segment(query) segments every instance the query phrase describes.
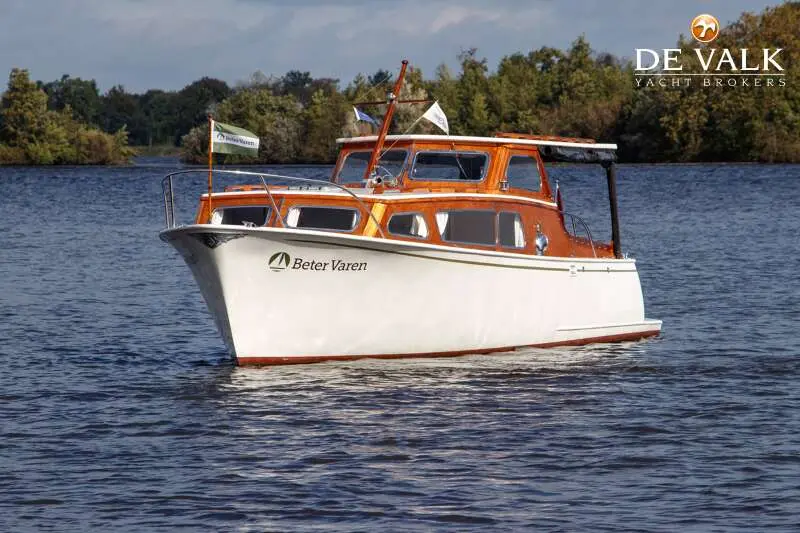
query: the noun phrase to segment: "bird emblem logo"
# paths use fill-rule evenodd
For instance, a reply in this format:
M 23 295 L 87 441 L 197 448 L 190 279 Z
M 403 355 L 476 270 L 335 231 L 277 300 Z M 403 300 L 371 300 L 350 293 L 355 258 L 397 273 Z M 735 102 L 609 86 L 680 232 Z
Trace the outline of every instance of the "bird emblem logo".
M 700 14 L 692 20 L 690 29 L 694 39 L 702 43 L 709 43 L 715 40 L 718 36 L 721 28 L 717 18 L 709 14 Z

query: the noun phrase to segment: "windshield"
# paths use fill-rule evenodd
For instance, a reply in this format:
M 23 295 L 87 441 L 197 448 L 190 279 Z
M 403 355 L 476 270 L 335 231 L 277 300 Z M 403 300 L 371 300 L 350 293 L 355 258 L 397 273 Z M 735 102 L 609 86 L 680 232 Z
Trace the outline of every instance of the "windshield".
M 334 181 L 340 184 L 359 183 L 364 179 L 364 175 L 372 153 L 371 151 L 359 151 L 350 153 L 346 156 L 341 168 Z M 407 150 L 389 150 L 382 155 L 376 167 L 377 175 L 384 178 L 393 177 L 398 177 L 402 171 L 407 155 Z
M 416 156 L 411 175 L 412 179 L 433 181 L 446 180 L 465 180 L 478 181 L 482 180 L 487 165 L 488 157 L 485 153 L 469 152 L 419 152 Z

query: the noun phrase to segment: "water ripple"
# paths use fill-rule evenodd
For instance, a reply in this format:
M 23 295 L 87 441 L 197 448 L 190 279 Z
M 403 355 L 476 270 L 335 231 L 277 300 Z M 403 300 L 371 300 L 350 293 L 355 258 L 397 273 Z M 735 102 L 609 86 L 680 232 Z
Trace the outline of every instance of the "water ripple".
M 800 201 L 800 168 L 792 166 L 621 166 L 619 174 L 624 246 L 638 257 L 649 316 L 665 320 L 664 335 L 651 341 L 432 360 L 346 362 L 257 369 L 232 367 L 190 275 L 176 254 L 156 238 L 163 215 L 160 204 L 160 166 L 125 168 L 7 169 L 0 183 L 2 213 L 45 213 L 35 225 L 0 219 L 6 241 L 0 260 L 3 278 L 0 317 L 0 531 L 395 531 L 797 531 L 800 493 L 800 348 L 800 289 L 789 252 L 796 249 L 800 219 L 774 215 L 794 212 Z M 602 180 L 586 180 L 572 167 L 561 167 L 559 178 L 569 210 L 583 213 L 600 235 L 608 225 Z M 192 212 L 194 196 L 184 196 L 183 213 Z M 291 169 L 316 175 L 320 168 Z

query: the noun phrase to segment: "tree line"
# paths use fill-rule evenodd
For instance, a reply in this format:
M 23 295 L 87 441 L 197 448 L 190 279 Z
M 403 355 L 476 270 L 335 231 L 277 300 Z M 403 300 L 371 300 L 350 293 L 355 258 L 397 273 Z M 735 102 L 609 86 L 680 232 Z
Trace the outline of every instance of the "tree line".
M 744 13 L 737 21 L 724 27 L 718 40 L 705 47 L 739 49 L 781 48 L 784 83 L 779 86 L 746 87 L 714 86 L 637 86 L 633 63 L 605 53 L 596 54 L 584 37 L 578 37 L 566 51 L 548 47 L 505 56 L 492 71 L 475 48 L 462 52 L 455 72 L 442 63 L 429 79 L 418 70 L 410 70 L 400 98 L 437 99 L 449 118 L 451 135 L 488 135 L 501 131 L 594 138 L 619 144 L 620 160 L 632 162 L 681 161 L 757 161 L 800 162 L 800 81 L 796 80 L 800 65 L 800 2 L 788 2 L 756 14 Z M 337 79 L 311 77 L 309 72 L 291 71 L 280 77 L 268 77 L 259 72 L 232 87 L 222 80 L 204 77 L 177 91 L 152 90 L 136 95 L 117 85 L 101 95 L 95 82 L 67 76 L 48 83 L 31 83 L 25 71 L 14 70 L 0 110 L 0 162 L 60 163 L 75 157 L 78 162 L 103 162 L 112 156 L 92 157 L 84 146 L 106 146 L 98 152 L 127 157 L 130 145 L 179 147 L 184 161 L 203 162 L 207 148 L 207 116 L 257 132 L 262 141 L 258 157 L 224 156 L 228 162 L 289 163 L 330 163 L 336 158 L 336 137 L 370 133 L 369 124 L 355 122 L 353 102 L 382 100 L 394 81 L 393 72 L 382 70 L 368 76 L 360 75 L 342 89 Z M 398 106 L 391 132 L 436 133 L 434 125 L 415 121 L 425 110 L 426 104 Z M 688 60 L 698 44 L 681 38 L 676 46 Z M 42 147 L 61 142 L 74 148 L 48 151 Z M 378 119 L 383 108 L 366 106 L 361 109 Z M 684 64 L 687 72 L 700 72 L 696 61 Z M 25 93 L 28 104 L 14 104 Z M 38 133 L 23 132 L 32 126 Z
M 30 80 L 28 72 L 22 69 L 13 69 L 10 74 L 8 86 L 0 101 L 0 164 L 40 165 L 61 164 L 112 164 L 126 162 L 135 152 L 128 147 L 127 131 L 123 127 L 110 134 L 89 125 L 76 116 L 69 104 L 58 110 L 50 109 L 48 105 L 48 95 Z

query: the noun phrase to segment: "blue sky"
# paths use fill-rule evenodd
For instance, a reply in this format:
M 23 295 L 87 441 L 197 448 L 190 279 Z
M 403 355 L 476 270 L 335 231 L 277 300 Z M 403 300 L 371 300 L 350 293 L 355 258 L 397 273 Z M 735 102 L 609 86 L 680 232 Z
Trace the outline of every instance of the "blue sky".
M 12 67 L 28 68 L 33 78 L 49 82 L 63 74 L 96 79 L 104 91 L 117 83 L 137 92 L 150 88 L 177 89 L 207 74 L 234 83 L 259 70 L 266 74 L 280 75 L 291 69 L 310 71 L 314 77 L 338 77 L 345 86 L 358 72 L 371 73 L 380 68 L 395 70 L 404 56 L 429 77 L 442 61 L 455 68 L 460 50 L 475 46 L 493 69 L 501 57 L 519 51 L 525 52 L 544 46 L 565 47 L 583 33 L 596 51 L 633 58 L 635 48 L 660 48 L 673 46 L 679 34 L 687 34 L 691 18 L 704 11 L 716 16 L 723 25 L 736 19 L 744 11 L 758 11 L 781 2 L 761 0 L 673 0 L 660 2 L 595 0 L 329 0 L 0 0 L 0 73 L 4 78 Z

